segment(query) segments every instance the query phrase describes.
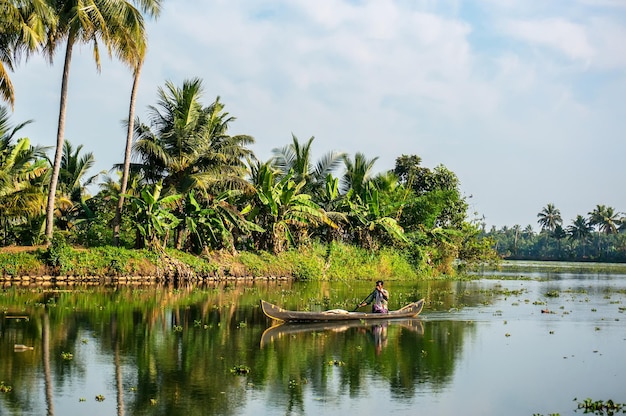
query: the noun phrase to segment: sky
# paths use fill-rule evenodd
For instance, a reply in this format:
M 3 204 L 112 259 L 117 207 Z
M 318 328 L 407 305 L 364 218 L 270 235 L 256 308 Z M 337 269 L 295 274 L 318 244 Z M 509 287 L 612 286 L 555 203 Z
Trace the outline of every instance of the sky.
M 427 169 L 443 165 L 459 177 L 462 192 L 469 204 L 468 219 L 484 222 L 487 228 L 518 225 L 538 230 L 537 215 L 549 202 L 560 210 L 565 227 L 578 215 L 587 216 L 599 203 L 626 213 L 626 17 L 626 0 L 254 0 L 165 0 L 160 18 L 147 24 L 149 48 L 141 79 L 135 115 L 148 123 L 148 107 L 157 103 L 157 90 L 169 81 L 180 87 L 187 79 L 200 78 L 204 87 L 203 104 L 208 105 L 219 96 L 227 112 L 237 120 L 230 124 L 230 135 L 245 134 L 255 137 L 254 152 L 263 161 L 272 156 L 272 150 L 290 144 L 294 134 L 302 144 L 312 136 L 314 159 L 332 150 L 376 158 L 375 171 L 391 170 L 400 155 L 418 155 Z M 66 137 L 74 146 L 82 144 L 84 152 L 93 152 L 97 162 L 92 174 L 122 162 L 126 135 L 122 123 L 127 116 L 132 79 L 130 69 L 105 55 L 99 74 L 89 45 L 75 48 L 70 74 Z M 10 76 L 17 93 L 12 123 L 35 120 L 20 132 L 34 144 L 55 146 L 63 57 L 61 48 L 52 65 L 38 55 L 20 64 Z

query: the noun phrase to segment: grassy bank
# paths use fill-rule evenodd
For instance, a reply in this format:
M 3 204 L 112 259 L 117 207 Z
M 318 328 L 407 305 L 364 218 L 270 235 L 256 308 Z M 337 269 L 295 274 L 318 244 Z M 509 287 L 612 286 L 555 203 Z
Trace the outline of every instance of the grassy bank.
M 111 247 L 83 248 L 71 247 L 61 242 L 48 247 L 10 247 L 0 248 L 0 278 L 4 280 L 26 280 L 30 277 L 53 279 L 60 277 L 69 277 L 75 280 L 84 280 L 102 277 L 125 278 L 142 278 L 162 280 L 175 279 L 202 280 L 207 279 L 254 278 L 291 278 L 304 280 L 327 279 L 369 279 L 381 277 L 388 279 L 414 279 L 432 274 L 427 270 L 417 270 L 399 251 L 388 249 L 375 253 L 357 247 L 341 244 L 334 244 L 329 248 L 318 244 L 297 250 L 288 251 L 275 255 L 265 252 L 243 252 L 237 253 L 215 252 L 197 257 L 177 250 L 168 250 L 162 253 L 146 250 L 139 250 Z

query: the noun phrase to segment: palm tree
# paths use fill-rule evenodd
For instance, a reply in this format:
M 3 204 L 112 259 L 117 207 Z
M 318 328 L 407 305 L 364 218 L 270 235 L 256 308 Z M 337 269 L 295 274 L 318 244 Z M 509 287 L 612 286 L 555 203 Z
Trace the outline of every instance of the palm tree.
M 67 230 L 73 225 L 76 220 L 82 221 L 86 218 L 92 216 L 90 210 L 86 207 L 85 201 L 91 197 L 87 194 L 87 187 L 94 184 L 99 175 L 105 173 L 103 171 L 91 176 L 86 176 L 88 171 L 95 165 L 95 159 L 92 152 L 80 155 L 84 145 L 79 145 L 75 150 L 70 142 L 65 140 L 59 176 L 58 194 L 55 205 L 59 215 L 59 224 L 63 230 Z
M 343 157 L 345 168 L 346 170 L 342 179 L 342 190 L 347 194 L 350 190 L 357 195 L 362 196 L 366 188 L 365 184 L 373 178 L 373 167 L 378 158 L 378 157 L 368 160 L 363 153 L 356 153 L 353 161 L 346 156 Z
M 7 71 L 13 70 L 15 62 L 22 54 L 28 55 L 36 50 L 43 42 L 45 38 L 45 28 L 55 24 L 55 17 L 46 0 L 31 0 L 27 1 L 9 0 L 4 0 L 0 8 L 0 21 L 2 25 L 0 29 L 0 98 L 7 102 L 13 107 L 15 99 L 14 89 Z
M 595 209 L 589 213 L 590 217 L 589 222 L 590 226 L 597 226 L 600 232 L 606 234 L 616 234 L 621 223 L 620 213 L 616 212 L 613 207 L 609 207 L 602 205 L 597 205 Z
M 21 220 L 25 218 L 39 214 L 43 206 L 41 180 L 49 168 L 44 158 L 46 149 L 42 147 L 32 147 L 28 139 L 24 138 L 19 139 L 16 144 L 11 143 L 18 131 L 31 121 L 24 122 L 13 128 L 9 125 L 8 110 L 4 107 L 0 107 L 0 222 L 4 223 L 5 230 L 4 235 L 6 243 L 8 221 L 12 218 Z
M 129 35 L 128 24 L 134 21 L 138 26 L 142 20 L 142 15 L 131 3 L 121 0 L 49 0 L 58 19 L 57 25 L 48 27 L 48 41 L 44 49 L 52 62 L 56 50 L 63 40 L 66 44 L 61 87 L 56 147 L 49 187 L 48 200 L 46 210 L 46 225 L 45 234 L 48 241 L 52 239 L 56 191 L 61 164 L 63 149 L 70 65 L 74 46 L 81 43 L 92 43 L 97 68 L 100 69 L 100 54 L 98 41 L 102 41 L 110 55 L 112 50 L 131 44 L 131 42 L 119 40 Z
M 72 202 L 78 203 L 83 202 L 86 195 L 87 186 L 94 184 L 100 173 L 87 177 L 87 172 L 95 165 L 95 158 L 92 151 L 82 155 L 80 154 L 83 148 L 82 144 L 77 146 L 75 150 L 69 141 L 65 141 L 59 178 L 59 189 L 70 198 Z
M 539 224 L 542 228 L 542 230 L 548 230 L 552 232 L 559 226 L 562 225 L 562 221 L 561 214 L 559 209 L 555 208 L 554 204 L 550 203 L 545 207 L 543 208 L 541 212 L 537 214 Z
M 138 89 L 140 76 L 147 49 L 147 41 L 143 25 L 134 27 L 132 25 L 124 27 L 136 29 L 134 30 L 129 30 L 130 35 L 121 37 L 121 42 L 128 42 L 128 47 L 125 43 L 118 49 L 122 61 L 128 63 L 133 71 L 133 82 L 129 105 L 129 111 L 127 123 L 127 131 L 124 158 L 120 188 L 120 193 L 113 222 L 113 243 L 115 246 L 119 245 L 119 240 L 121 220 L 121 215 L 127 190 L 130 169 L 133 134 L 134 130 L 136 97 Z M 142 0 L 143 11 L 153 17 L 157 17 L 160 13 L 161 8 L 161 4 L 160 0 Z
M 523 233 L 525 237 L 526 238 L 530 238 L 534 236 L 534 232 L 531 224 L 529 224 L 524 228 Z
M 518 241 L 522 230 L 520 224 L 515 224 L 512 229 L 514 233 L 514 237 L 513 254 L 517 256 L 518 246 Z
M 582 254 L 584 258 L 586 254 L 586 245 L 591 237 L 593 229 L 592 225 L 589 224 L 588 220 L 581 215 L 578 215 L 569 227 L 567 227 L 567 231 L 570 239 L 579 242 L 582 247 Z
M 165 89 L 159 87 L 159 100 L 156 106 L 149 106 L 151 125 L 146 125 L 138 122 L 136 129 L 137 139 L 133 150 L 141 162 L 137 165 L 148 182 L 163 180 L 164 191 L 185 194 L 193 189 L 228 188 L 246 187 L 244 176 L 246 171 L 243 160 L 252 153 L 246 146 L 254 142 L 252 137 L 243 135 L 235 136 L 227 136 L 228 124 L 235 119 L 223 111 L 224 107 L 219 98 L 207 108 L 203 107 L 200 101 L 203 92 L 202 81 L 197 78 L 184 81 L 182 88 L 178 88 L 168 81 Z
M 165 89 L 159 87 L 159 100 L 156 106 L 150 106 L 151 125 L 145 125 L 138 121 L 135 130 L 138 138 L 134 146 L 134 151 L 140 161 L 136 166 L 142 173 L 146 181 L 152 183 L 162 181 L 164 194 L 180 194 L 184 197 L 180 201 L 177 213 L 181 220 L 185 210 L 184 205 L 189 199 L 185 197 L 193 190 L 199 191 L 195 197 L 201 201 L 207 202 L 213 196 L 229 189 L 249 189 L 250 185 L 245 179 L 246 170 L 244 160 L 252 156 L 252 152 L 246 147 L 255 140 L 247 135 L 228 136 L 228 124 L 236 119 L 223 110 L 225 108 L 218 97 L 209 107 L 203 107 L 200 101 L 203 92 L 201 79 L 185 80 L 181 89 L 168 81 Z M 181 221 L 178 230 L 176 246 L 180 248 L 185 237 L 186 223 Z
M 590 223 L 581 215 L 577 215 L 577 217 L 573 220 L 571 226 L 567 227 L 567 231 L 569 234 L 571 239 L 579 241 L 588 239 L 591 235 L 593 229 Z
M 292 143 L 280 148 L 273 149 L 274 157 L 273 164 L 280 169 L 281 175 L 286 176 L 291 171 L 293 180 L 297 183 L 305 181 L 303 192 L 315 195 L 322 191 L 327 175 L 332 173 L 341 163 L 344 153 L 333 151 L 327 153 L 320 158 L 316 164 L 313 164 L 311 153 L 311 147 L 314 137 L 311 137 L 306 143 L 301 144 L 296 136 L 292 134 Z

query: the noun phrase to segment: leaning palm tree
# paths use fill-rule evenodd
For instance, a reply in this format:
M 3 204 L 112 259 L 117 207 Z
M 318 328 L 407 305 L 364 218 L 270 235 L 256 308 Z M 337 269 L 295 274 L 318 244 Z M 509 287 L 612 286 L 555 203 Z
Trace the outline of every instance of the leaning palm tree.
M 546 207 L 543 208 L 541 212 L 537 214 L 539 224 L 542 228 L 542 230 L 547 230 L 553 232 L 558 226 L 562 225 L 562 220 L 560 210 L 555 207 L 553 203 L 549 203 Z
M 142 22 L 142 15 L 130 2 L 121 0 L 49 0 L 58 19 L 57 25 L 48 28 L 48 41 L 45 48 L 48 57 L 52 61 L 57 48 L 65 41 L 65 52 L 61 87 L 56 147 L 50 179 L 46 212 L 46 225 L 45 232 L 46 238 L 50 241 L 52 237 L 54 220 L 55 198 L 62 157 L 66 117 L 69 76 L 73 49 L 76 44 L 87 43 L 93 43 L 94 56 L 98 70 L 100 69 L 100 56 L 99 41 L 105 46 L 110 54 L 115 49 L 130 43 L 118 40 L 122 37 L 130 35 L 127 26 L 129 21 Z

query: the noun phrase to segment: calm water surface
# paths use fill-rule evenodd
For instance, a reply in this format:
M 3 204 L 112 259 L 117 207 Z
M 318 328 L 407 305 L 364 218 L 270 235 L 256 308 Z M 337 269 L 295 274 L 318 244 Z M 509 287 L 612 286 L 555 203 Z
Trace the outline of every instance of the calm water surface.
M 259 311 L 260 298 L 294 309 L 322 310 L 332 308 L 352 309 L 371 290 L 372 282 L 278 282 L 218 284 L 204 288 L 142 287 L 95 288 L 91 287 L 46 289 L 7 287 L 0 292 L 0 415 L 369 415 L 380 414 L 491 415 L 576 414 L 577 401 L 588 398 L 626 403 L 626 324 L 626 274 L 612 273 L 526 270 L 485 272 L 482 279 L 473 281 L 387 282 L 393 309 L 423 297 L 428 302 L 419 319 L 391 321 L 376 325 L 363 322 L 330 325 L 274 325 Z M 23 351 L 14 349 L 16 344 L 34 348 Z

